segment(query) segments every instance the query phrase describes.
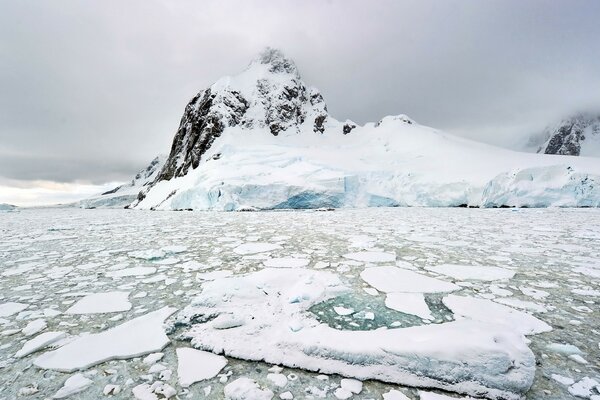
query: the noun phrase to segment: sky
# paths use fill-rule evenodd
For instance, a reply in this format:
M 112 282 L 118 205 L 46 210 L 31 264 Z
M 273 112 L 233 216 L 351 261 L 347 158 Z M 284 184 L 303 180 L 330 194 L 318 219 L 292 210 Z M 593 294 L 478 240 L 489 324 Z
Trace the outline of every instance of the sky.
M 119 0 L 74 1 L 0 0 L 0 203 L 35 205 L 74 201 L 128 180 L 160 153 L 167 153 L 186 104 L 196 93 L 223 76 L 239 73 L 266 46 L 278 48 L 295 61 L 305 82 L 320 89 L 331 115 L 340 120 L 350 119 L 361 124 L 392 114 L 406 114 L 420 123 L 477 140 L 512 148 L 558 119 L 582 108 L 600 108 L 600 0 L 532 0 L 298 1 L 215 1 Z

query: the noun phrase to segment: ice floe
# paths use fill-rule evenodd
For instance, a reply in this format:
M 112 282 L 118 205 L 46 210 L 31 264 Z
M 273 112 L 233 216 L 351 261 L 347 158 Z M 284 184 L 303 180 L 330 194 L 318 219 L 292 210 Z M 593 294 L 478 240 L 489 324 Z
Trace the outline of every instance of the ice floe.
M 308 265 L 310 261 L 309 259 L 288 257 L 282 258 L 274 258 L 263 261 L 263 263 L 266 267 L 279 268 L 293 268 L 304 267 Z
M 357 252 L 345 254 L 344 257 L 352 260 L 366 262 L 390 262 L 395 261 L 397 255 L 393 253 L 374 251 L 363 251 L 361 252 Z
M 131 309 L 131 304 L 128 300 L 129 292 L 114 291 L 110 292 L 89 294 L 78 301 L 65 312 L 68 314 L 85 314 L 106 313 L 126 311 Z
M 426 293 L 451 292 L 460 289 L 460 287 L 452 283 L 441 280 L 408 270 L 390 266 L 382 266 L 380 267 L 373 267 L 367 268 L 359 275 L 370 285 L 380 291 L 388 293 L 398 292 L 411 293 Z
M 349 331 L 334 329 L 317 322 L 307 311 L 312 305 L 347 291 L 336 275 L 328 272 L 302 269 L 265 269 L 245 275 L 219 279 L 205 283 L 201 294 L 177 316 L 178 324 L 192 325 L 182 336 L 190 339 L 193 347 L 234 357 L 296 367 L 324 373 L 335 373 L 358 379 L 374 379 L 417 386 L 433 387 L 465 393 L 480 393 L 492 398 L 518 399 L 530 388 L 535 371 L 535 360 L 520 333 L 505 325 L 468 320 L 398 329 L 383 329 L 371 331 Z M 209 323 L 191 323 L 194 318 L 231 314 L 244 322 L 228 329 L 216 329 Z M 245 387 L 253 386 L 246 382 Z
M 472 280 L 491 281 L 509 279 L 515 275 L 515 271 L 503 268 L 490 266 L 466 265 L 442 264 L 443 265 L 429 266 L 424 269 L 434 272 L 460 280 Z
M 29 305 L 27 304 L 12 302 L 8 302 L 4 303 L 0 303 L 0 317 L 7 317 L 22 311 L 29 307 Z
M 17 357 L 23 357 L 35 352 L 48 346 L 67 336 L 65 332 L 53 332 L 45 332 L 31 339 L 24 343 L 23 347 L 14 355 Z
M 422 319 L 429 320 L 433 319 L 431 312 L 424 298 L 423 294 L 419 293 L 388 293 L 385 300 L 385 305 L 390 308 L 403 313 L 415 315 Z
M 481 299 L 470 297 L 454 295 L 449 295 L 443 298 L 444 305 L 450 309 L 454 314 L 456 318 L 465 318 L 485 322 L 503 325 L 523 334 L 527 335 L 545 332 L 553 330 L 548 324 L 531 315 L 497 303 L 487 299 Z
M 35 365 L 44 369 L 51 369 L 68 372 L 89 367 L 113 359 L 123 359 L 140 356 L 160 350 L 169 343 L 169 339 L 166 335 L 163 326 L 163 321 L 177 310 L 175 308 L 165 307 L 129 321 L 110 329 L 99 333 L 81 336 L 61 348 L 43 354 L 34 360 Z
M 177 373 L 180 385 L 185 388 L 197 382 L 215 377 L 225 366 L 228 363 L 226 358 L 212 353 L 190 348 L 179 348 L 176 350 L 178 361 Z

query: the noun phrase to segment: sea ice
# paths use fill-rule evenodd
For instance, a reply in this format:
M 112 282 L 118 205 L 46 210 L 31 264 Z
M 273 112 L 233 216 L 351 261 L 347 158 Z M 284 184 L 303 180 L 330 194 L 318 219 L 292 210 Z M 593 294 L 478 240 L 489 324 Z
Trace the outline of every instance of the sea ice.
M 42 330 L 46 329 L 47 325 L 46 321 L 43 319 L 37 319 L 30 322 L 22 329 L 22 333 L 26 336 L 31 336 L 42 331 Z
M 489 281 L 509 279 L 515 275 L 515 272 L 511 270 L 503 268 L 490 266 L 466 265 L 444 264 L 440 265 L 425 267 L 425 269 L 434 272 L 460 280 L 472 280 Z
M 67 379 L 64 384 L 62 388 L 58 390 L 56 394 L 52 397 L 55 399 L 60 399 L 65 398 L 77 393 L 81 392 L 91 385 L 94 382 L 80 373 L 77 373 Z
M 234 253 L 241 255 L 246 255 L 267 252 L 281 248 L 281 246 L 277 244 L 257 242 L 249 242 L 251 243 L 246 243 L 239 246 L 233 249 Z
M 216 376 L 224 368 L 228 360 L 224 357 L 216 355 L 212 353 L 190 348 L 177 348 L 178 367 L 177 371 L 180 385 L 185 388 L 196 382 L 212 378 Z
M 456 318 L 466 318 L 479 321 L 497 324 L 505 325 L 510 328 L 525 335 L 540 333 L 552 330 L 551 326 L 531 315 L 497 303 L 491 300 L 469 297 L 453 295 L 448 295 L 442 299 L 445 306 L 449 308 L 454 314 Z
M 460 287 L 452 283 L 423 275 L 412 271 L 391 266 L 382 266 L 380 267 L 374 267 L 366 268 L 361 274 L 362 279 L 375 288 L 380 291 L 388 293 L 398 292 L 413 293 L 425 293 L 448 292 L 454 291 L 460 289 Z
M 391 262 L 396 260 L 396 254 L 392 253 L 373 251 L 361 251 L 363 252 L 358 252 L 346 254 L 345 253 L 344 257 L 352 260 L 364 262 Z
M 266 267 L 279 268 L 293 268 L 304 267 L 308 265 L 310 261 L 309 259 L 286 257 L 284 258 L 274 258 L 265 260 L 263 263 Z
M 90 294 L 81 299 L 66 311 L 67 314 L 85 314 L 106 313 L 127 311 L 131 308 L 131 304 L 128 300 L 129 292 L 113 291 L 111 292 Z
M 7 317 L 22 311 L 29 307 L 29 305 L 27 304 L 18 303 L 14 302 L 6 302 L 8 303 L 4 303 L 0 304 L 0 317 Z
M 253 380 L 246 377 L 241 377 L 226 385 L 224 389 L 225 398 L 229 400 L 271 400 L 275 394 L 272 391 L 266 388 L 261 390 L 260 386 Z
M 175 308 L 166 307 L 136 318 L 115 327 L 99 333 L 82 336 L 56 350 L 45 353 L 35 359 L 33 364 L 44 369 L 51 369 L 68 372 L 89 367 L 113 359 L 125 359 L 143 355 L 160 350 L 170 342 L 163 328 L 163 321 L 177 310 Z
M 362 380 L 369 379 L 483 395 L 493 398 L 519 399 L 529 388 L 534 378 L 535 362 L 533 354 L 527 347 L 521 334 L 504 325 L 468 320 L 398 329 L 382 329 L 370 331 L 343 331 L 320 324 L 306 311 L 313 305 L 347 291 L 341 284 L 338 277 L 330 272 L 301 269 L 265 269 L 245 275 L 218 279 L 204 284 L 202 292 L 177 316 L 177 324 L 193 324 L 183 335 L 196 348 L 244 359 L 260 361 L 326 373 L 334 373 Z M 242 325 L 228 329 L 216 329 L 209 323 L 193 323 L 192 319 L 196 320 L 222 314 L 231 314 L 246 322 Z M 301 328 L 289 329 L 295 321 Z
M 406 314 L 411 314 L 423 319 L 428 320 L 434 319 L 422 293 L 388 293 L 385 300 L 385 304 L 387 307 Z
M 45 332 L 31 339 L 24 343 L 23 347 L 14 355 L 17 357 L 24 357 L 54 343 L 63 338 L 67 336 L 65 332 Z
M 139 266 L 137 267 L 132 267 L 114 271 L 109 271 L 106 275 L 113 278 L 119 278 L 133 276 L 141 276 L 153 274 L 157 271 L 155 267 L 145 267 Z

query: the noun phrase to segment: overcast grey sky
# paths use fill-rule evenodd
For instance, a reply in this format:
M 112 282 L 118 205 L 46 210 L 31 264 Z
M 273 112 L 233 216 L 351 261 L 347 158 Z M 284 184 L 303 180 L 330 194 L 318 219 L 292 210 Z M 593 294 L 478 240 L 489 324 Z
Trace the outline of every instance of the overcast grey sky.
M 240 72 L 264 46 L 278 47 L 295 60 L 306 82 L 321 89 L 333 117 L 364 123 L 380 119 L 383 115 L 405 113 L 421 123 L 495 144 L 509 145 L 578 107 L 600 106 L 600 1 L 593 0 L 351 1 L 210 1 L 123 0 L 71 1 L 0 0 L 0 201 L 28 204 L 73 198 L 98 189 L 95 185 L 127 180 L 158 153 L 167 153 L 187 100 L 221 76 Z

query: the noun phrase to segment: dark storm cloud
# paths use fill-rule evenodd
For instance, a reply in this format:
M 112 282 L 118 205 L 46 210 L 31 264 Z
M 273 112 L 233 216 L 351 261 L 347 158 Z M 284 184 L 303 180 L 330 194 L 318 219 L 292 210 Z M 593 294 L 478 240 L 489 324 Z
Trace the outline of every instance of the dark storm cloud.
M 591 104 L 600 108 L 600 2 L 596 1 L 333 1 L 251 1 L 177 2 L 153 0 L 135 1 L 0 1 L 0 177 L 16 180 L 50 180 L 60 182 L 126 180 L 159 152 L 166 153 L 188 98 L 220 77 L 240 71 L 266 45 L 277 47 L 296 60 L 306 82 L 322 90 L 333 117 L 365 123 L 389 114 L 406 113 L 419 122 L 489 142 L 506 145 L 570 111 Z

